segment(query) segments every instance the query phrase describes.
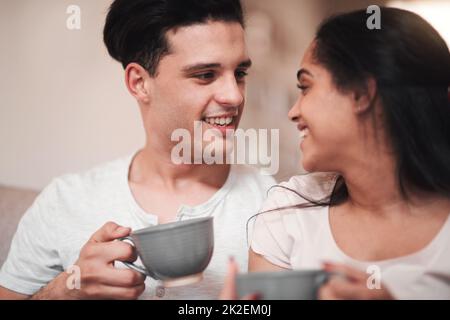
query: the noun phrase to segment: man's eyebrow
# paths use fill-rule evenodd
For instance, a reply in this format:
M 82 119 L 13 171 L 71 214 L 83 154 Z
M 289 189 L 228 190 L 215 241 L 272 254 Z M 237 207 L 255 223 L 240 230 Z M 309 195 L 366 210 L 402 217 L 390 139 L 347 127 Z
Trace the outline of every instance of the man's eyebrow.
M 223 66 L 219 63 L 196 63 L 198 64 L 188 65 L 181 70 L 185 73 L 190 73 L 206 69 L 213 69 L 222 67 Z M 238 68 L 250 68 L 253 62 L 249 59 L 242 62 L 238 65 Z
M 250 68 L 252 65 L 252 61 L 249 59 L 246 60 L 242 62 L 237 66 L 240 68 Z
M 312 77 L 314 76 L 311 73 L 311 72 L 306 69 L 303 68 L 301 69 L 297 72 L 297 78 L 299 82 L 300 80 L 300 78 L 302 74 L 306 74 Z
M 206 69 L 219 68 L 222 66 L 220 63 L 199 63 L 197 64 L 189 65 L 187 66 L 182 69 L 184 73 L 189 73 L 197 71 Z

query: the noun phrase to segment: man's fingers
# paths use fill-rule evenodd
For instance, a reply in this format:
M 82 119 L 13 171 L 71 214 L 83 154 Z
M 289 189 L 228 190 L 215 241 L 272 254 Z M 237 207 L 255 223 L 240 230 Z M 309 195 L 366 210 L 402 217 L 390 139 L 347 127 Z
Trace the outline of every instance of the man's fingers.
M 238 272 L 238 267 L 234 259 L 230 258 L 230 260 L 228 266 L 228 270 L 227 274 L 222 291 L 219 297 L 220 300 L 236 300 L 237 298 L 236 287 L 235 283 L 236 279 L 236 276 Z
M 90 241 L 98 243 L 99 242 L 106 242 L 114 240 L 123 237 L 127 236 L 130 234 L 131 230 L 130 228 L 123 227 L 113 222 L 108 222 L 104 225 L 91 236 Z
M 101 283 L 108 286 L 118 287 L 129 288 L 137 286 L 144 284 L 145 280 L 145 276 L 137 271 L 126 269 L 108 268 L 102 275 Z
M 138 299 L 140 295 L 144 292 L 145 288 L 145 283 L 137 286 L 127 288 L 121 287 L 109 286 L 103 285 L 99 285 L 90 289 L 89 292 L 89 296 L 94 299 L 105 299 L 128 300 L 133 300 Z
M 137 260 L 137 252 L 135 248 L 130 244 L 124 242 L 118 241 L 111 241 L 113 242 L 98 243 L 91 245 L 87 254 L 89 258 L 94 258 L 99 259 L 103 261 L 107 264 L 116 261 L 129 262 L 133 262 Z
M 108 243 L 105 245 L 111 249 L 107 253 L 111 255 L 110 256 L 109 258 L 115 261 L 129 262 L 133 262 L 136 261 L 138 256 L 135 247 L 130 244 L 124 242 L 118 241 L 113 241 L 115 242 Z

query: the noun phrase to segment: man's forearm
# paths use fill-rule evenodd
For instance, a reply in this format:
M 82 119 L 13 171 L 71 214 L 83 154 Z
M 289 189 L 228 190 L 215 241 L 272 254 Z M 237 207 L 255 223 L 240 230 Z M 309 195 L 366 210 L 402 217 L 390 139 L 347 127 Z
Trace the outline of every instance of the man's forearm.
M 66 286 L 67 279 L 69 275 L 63 271 L 62 273 L 40 290 L 37 293 L 30 297 L 31 300 L 72 300 L 77 298 L 73 291 L 76 290 L 71 290 Z

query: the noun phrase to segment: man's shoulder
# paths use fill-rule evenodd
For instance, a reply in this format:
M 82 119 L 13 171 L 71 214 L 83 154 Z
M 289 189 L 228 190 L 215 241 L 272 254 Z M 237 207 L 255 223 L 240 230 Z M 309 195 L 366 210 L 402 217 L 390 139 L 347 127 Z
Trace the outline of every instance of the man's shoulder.
M 236 165 L 232 167 L 234 173 L 238 184 L 244 184 L 260 188 L 267 190 L 268 189 L 277 183 L 273 176 L 262 173 L 259 169 L 248 165 Z
M 257 168 L 245 165 L 237 165 L 232 167 L 233 177 L 233 185 L 229 196 L 234 196 L 233 203 L 239 203 L 243 206 L 258 210 L 267 196 L 269 190 L 276 184 L 276 180 L 271 176 L 262 174 Z
M 68 173 L 55 178 L 51 182 L 41 193 L 41 197 L 62 198 L 92 194 L 97 193 L 102 190 L 113 189 L 122 179 L 126 179 L 126 172 L 129 165 L 130 157 L 126 156 L 118 159 L 94 166 L 90 169 L 81 172 L 73 173 Z

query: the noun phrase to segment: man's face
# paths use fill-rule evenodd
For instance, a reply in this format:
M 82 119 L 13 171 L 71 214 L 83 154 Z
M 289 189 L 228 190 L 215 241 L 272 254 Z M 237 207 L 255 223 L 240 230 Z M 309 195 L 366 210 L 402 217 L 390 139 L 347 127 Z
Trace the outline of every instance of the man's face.
M 150 79 L 149 89 L 150 95 L 150 101 L 148 111 L 144 113 L 144 121 L 146 126 L 148 139 L 164 148 L 170 149 L 177 142 L 171 142 L 171 135 L 174 130 L 181 128 L 189 130 L 193 138 L 194 122 L 201 121 L 203 132 L 212 128 L 219 129 L 224 135 L 225 129 L 236 129 L 240 120 L 245 100 L 245 82 L 246 72 L 250 64 L 244 37 L 244 31 L 240 23 L 212 22 L 185 27 L 169 31 L 166 36 L 170 47 L 170 54 L 164 56 L 159 63 L 156 76 Z

